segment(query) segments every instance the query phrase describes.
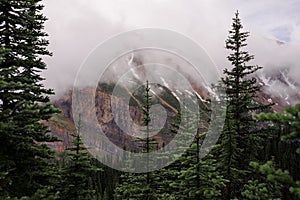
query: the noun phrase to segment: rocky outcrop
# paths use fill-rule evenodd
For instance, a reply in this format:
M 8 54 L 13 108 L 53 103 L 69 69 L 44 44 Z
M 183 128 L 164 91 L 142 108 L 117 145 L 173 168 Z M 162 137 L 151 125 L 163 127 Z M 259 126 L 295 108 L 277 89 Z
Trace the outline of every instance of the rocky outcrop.
M 142 120 L 142 114 L 140 110 L 137 106 L 129 106 L 130 120 L 126 115 L 126 110 L 122 111 L 123 106 L 125 109 L 125 104 L 122 100 L 112 96 L 110 92 L 106 91 L 102 88 L 98 88 L 95 94 L 95 106 L 96 114 L 99 126 L 101 127 L 107 138 L 116 145 L 122 148 L 130 149 L 134 151 L 141 151 L 142 148 L 136 138 L 129 135 L 119 128 L 120 124 L 126 126 L 133 124 L 140 125 Z M 71 145 L 72 135 L 76 131 L 73 120 L 72 113 L 72 91 L 68 91 L 65 95 L 53 102 L 56 107 L 61 109 L 61 113 L 53 117 L 48 123 L 51 134 L 57 136 L 62 142 L 52 144 L 53 148 L 60 152 Z M 176 113 L 170 108 L 166 107 L 167 118 L 166 122 L 158 122 L 164 127 L 154 137 L 158 143 L 158 147 L 168 143 L 174 135 L 173 133 L 169 131 L 176 118 Z M 112 113 L 112 106 L 113 102 L 120 109 L 118 113 Z M 85 92 L 92 93 L 91 88 L 84 88 Z M 91 112 L 89 117 L 93 117 Z M 119 126 L 115 121 L 118 120 Z

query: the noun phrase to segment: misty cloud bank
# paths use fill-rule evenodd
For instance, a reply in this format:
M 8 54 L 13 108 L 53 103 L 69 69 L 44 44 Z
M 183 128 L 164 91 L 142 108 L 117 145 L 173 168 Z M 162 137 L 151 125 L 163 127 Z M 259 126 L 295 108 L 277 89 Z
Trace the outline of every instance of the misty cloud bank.
M 176 31 L 185 35 L 196 41 L 204 48 L 221 72 L 226 67 L 230 66 L 226 59 L 228 52 L 224 47 L 228 31 L 231 27 L 231 19 L 238 8 L 245 31 L 250 31 L 250 37 L 248 41 L 248 51 L 256 56 L 253 63 L 264 67 L 265 72 L 289 67 L 289 76 L 297 81 L 300 74 L 300 60 L 299 56 L 300 48 L 300 1 L 296 0 L 283 1 L 279 0 L 254 1 L 232 0 L 227 1 L 211 0 L 193 0 L 189 1 L 179 0 L 132 0 L 128 1 L 114 0 L 91 0 L 87 1 L 73 0 L 53 0 L 43 2 L 46 6 L 44 12 L 49 19 L 46 25 L 46 30 L 49 34 L 50 45 L 48 49 L 54 53 L 53 57 L 44 59 L 48 65 L 48 70 L 43 74 L 46 78 L 46 86 L 55 89 L 56 93 L 60 94 L 73 85 L 78 69 L 90 52 L 100 43 L 116 34 L 133 29 L 149 27 L 164 28 Z

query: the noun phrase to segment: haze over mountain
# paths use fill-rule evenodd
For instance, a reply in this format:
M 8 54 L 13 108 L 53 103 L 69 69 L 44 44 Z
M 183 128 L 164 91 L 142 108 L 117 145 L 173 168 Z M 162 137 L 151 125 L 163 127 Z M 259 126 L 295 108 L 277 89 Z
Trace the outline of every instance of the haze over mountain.
M 245 30 L 250 31 L 250 37 L 248 43 L 248 51 L 256 56 L 253 63 L 264 67 L 265 74 L 276 69 L 289 68 L 288 75 L 295 80 L 300 76 L 298 53 L 300 49 L 300 18 L 299 14 L 300 2 L 296 0 L 281 1 L 279 0 L 262 2 L 257 0 L 252 1 L 232 0 L 224 2 L 213 0 L 198 1 L 194 0 L 188 2 L 180 0 L 175 1 L 167 0 L 160 1 L 156 0 L 152 1 L 135 0 L 127 2 L 117 0 L 111 1 L 106 0 L 100 1 L 95 0 L 87 1 L 69 0 L 63 1 L 53 0 L 43 2 L 46 6 L 44 11 L 49 20 L 46 25 L 46 30 L 49 34 L 50 44 L 49 49 L 54 53 L 53 57 L 45 59 L 48 65 L 48 69 L 45 73 L 47 87 L 53 87 L 58 95 L 73 85 L 78 70 L 82 62 L 97 45 L 116 34 L 137 28 L 154 27 L 174 30 L 191 38 L 197 42 L 205 49 L 220 71 L 226 67 L 230 66 L 226 59 L 228 52 L 224 49 L 224 44 L 234 12 L 239 9 Z

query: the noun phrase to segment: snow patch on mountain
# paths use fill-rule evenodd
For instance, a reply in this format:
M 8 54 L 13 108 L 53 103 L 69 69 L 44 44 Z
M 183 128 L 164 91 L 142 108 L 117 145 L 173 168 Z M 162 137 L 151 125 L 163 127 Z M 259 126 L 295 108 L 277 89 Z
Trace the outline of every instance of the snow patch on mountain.
M 300 82 L 298 82 L 292 78 L 289 68 L 280 68 L 282 69 L 278 69 L 271 71 L 265 72 L 267 71 L 258 72 L 257 77 L 259 84 L 262 88 L 263 92 L 264 92 L 269 95 L 270 98 L 267 100 L 270 102 L 277 102 L 272 100 L 275 99 L 279 99 L 284 102 L 287 106 L 292 106 L 298 103 L 300 103 Z

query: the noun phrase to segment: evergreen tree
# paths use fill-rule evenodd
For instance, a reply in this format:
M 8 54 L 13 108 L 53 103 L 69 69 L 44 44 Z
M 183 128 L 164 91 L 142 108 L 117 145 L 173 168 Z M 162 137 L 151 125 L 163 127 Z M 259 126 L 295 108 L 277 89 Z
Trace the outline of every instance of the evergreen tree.
M 92 165 L 97 166 L 95 167 L 100 168 L 104 170 L 98 170 L 92 177 L 92 182 L 95 187 L 96 199 L 100 199 L 107 200 L 114 199 L 114 190 L 116 186 L 119 181 L 120 172 L 105 165 L 100 162 L 99 161 L 94 159 L 92 163 Z
M 181 181 L 178 177 L 179 177 L 181 168 L 182 168 L 180 160 L 181 156 L 175 155 L 167 155 L 170 156 L 174 156 L 178 158 L 173 163 L 166 167 L 158 171 L 155 178 L 156 180 L 159 184 L 158 184 L 156 192 L 158 199 L 178 199 L 181 195 L 182 188 Z M 181 120 L 181 114 L 179 111 L 176 118 L 174 123 L 172 123 L 172 127 L 169 131 L 175 136 L 178 132 L 180 126 Z M 178 142 L 182 142 L 182 140 L 178 140 Z
M 62 174 L 61 199 L 71 200 L 92 199 L 96 199 L 96 193 L 95 186 L 92 182 L 92 178 L 98 171 L 102 171 L 102 169 L 97 167 L 94 163 L 93 158 L 89 154 L 86 147 L 83 144 L 80 138 L 81 130 L 81 119 L 79 119 L 78 125 L 78 129 L 77 133 L 73 134 L 74 139 L 73 142 L 73 147 L 67 148 L 70 161 L 67 166 L 62 169 Z
M 221 190 L 224 186 L 225 181 L 216 169 L 216 161 L 213 157 L 213 155 L 209 155 L 203 159 L 200 159 L 200 150 L 203 140 L 207 133 L 207 123 L 209 120 L 209 111 L 200 105 L 200 117 L 195 113 L 184 106 L 182 106 L 181 111 L 178 115 L 177 119 L 173 126 L 172 132 L 176 133 L 177 135 L 179 130 L 182 137 L 176 146 L 182 146 L 180 143 L 186 144 L 185 137 L 194 136 L 195 138 L 193 142 L 187 150 L 179 157 L 176 155 L 174 156 L 179 158 L 173 163 L 165 168 L 160 170 L 155 177 L 157 179 L 158 185 L 157 193 L 158 199 L 210 199 L 219 198 L 221 195 Z
M 150 170 L 149 157 L 149 152 L 154 150 L 154 147 L 157 143 L 155 139 L 149 136 L 150 132 L 155 131 L 151 128 L 150 124 L 151 120 L 150 115 L 150 110 L 152 102 L 151 103 L 152 97 L 150 94 L 150 87 L 147 79 L 146 83 L 144 99 L 144 102 L 141 109 L 143 116 L 142 126 L 146 127 L 146 129 L 142 131 L 146 134 L 146 138 L 142 139 L 140 137 L 137 141 L 140 143 L 143 150 L 144 151 L 142 152 L 147 154 L 146 164 L 145 162 L 147 172 L 146 175 L 146 182 L 148 186 L 150 183 L 150 175 L 149 168 Z
M 265 190 L 269 191 L 269 196 L 275 195 L 281 199 L 300 199 L 300 181 L 297 176 L 299 173 L 299 168 L 289 167 L 292 166 L 299 166 L 300 162 L 298 158 L 298 160 L 291 160 L 289 164 L 284 165 L 284 168 L 273 161 L 269 161 L 262 165 L 256 162 L 251 163 L 252 167 L 259 170 L 261 173 L 265 174 L 265 180 L 256 180 L 258 183 L 267 185 Z M 285 109 L 284 113 L 262 113 L 255 116 L 257 119 L 272 122 L 273 125 L 281 127 L 285 130 L 290 130 L 282 135 L 280 139 L 285 143 L 287 148 L 283 150 L 287 155 L 285 156 L 292 158 L 296 156 L 299 156 L 300 152 L 300 103 L 294 107 L 289 107 Z M 293 171 L 292 176 L 287 169 L 292 169 Z M 291 153 L 289 148 L 293 148 L 294 153 Z M 249 191 L 244 191 L 248 194 L 249 194 Z M 290 144 L 297 144 L 295 146 Z M 273 191 L 275 187 L 277 190 Z
M 8 183 L 1 187 L 5 191 L 12 197 L 30 196 L 36 193 L 38 189 L 45 190 L 51 189 L 51 185 L 55 175 L 53 167 L 49 164 L 48 159 L 53 159 L 53 153 L 45 143 L 54 141 L 54 139 L 47 134 L 47 129 L 40 121 L 50 119 L 52 114 L 58 111 L 49 103 L 49 95 L 53 94 L 52 90 L 45 89 L 41 82 L 43 79 L 39 73 L 47 68 L 41 58 L 41 56 L 51 55 L 46 49 L 48 42 L 44 37 L 47 35 L 43 31 L 43 24 L 46 19 L 41 12 L 42 9 L 41 0 L 22 0 L 14 1 L 2 0 L 0 3 L 0 40 L 1 48 L 5 48 L 1 56 L 0 71 L 0 157 L 2 162 L 0 171 L 4 171 L 6 175 L 2 181 Z
M 155 172 L 149 172 L 150 167 L 149 158 L 147 158 L 145 163 L 140 163 L 141 166 L 146 166 L 147 173 L 142 174 L 126 173 L 121 176 L 121 183 L 117 186 L 115 196 L 116 199 L 144 199 L 148 200 L 157 199 L 156 190 L 156 183 L 154 182 Z M 144 97 L 141 109 L 143 116 L 142 120 L 142 124 L 146 129 L 142 131 L 145 133 L 146 138 L 139 138 L 136 140 L 142 148 L 142 153 L 146 153 L 147 157 L 150 152 L 154 150 L 154 148 L 157 143 L 155 139 L 150 137 L 149 135 L 153 130 L 150 125 L 151 120 L 150 115 L 150 110 L 152 102 L 152 97 L 150 94 L 150 87 L 148 81 L 146 81 L 146 85 L 144 89 Z M 129 157 L 125 159 L 130 159 Z M 129 165 L 125 167 L 130 167 Z
M 185 116 L 187 116 L 186 123 L 184 123 L 184 129 L 187 133 L 191 131 L 192 126 L 197 126 L 197 134 L 193 142 L 187 151 L 183 154 L 179 160 L 181 166 L 178 178 L 181 182 L 181 195 L 180 195 L 182 199 L 188 198 L 189 199 L 211 199 L 220 198 L 221 194 L 221 190 L 225 184 L 225 180 L 220 174 L 217 170 L 216 165 L 217 163 L 212 154 L 209 155 L 204 158 L 200 159 L 200 150 L 202 142 L 208 133 L 207 123 L 211 120 L 207 115 L 211 112 L 205 107 L 200 105 L 200 117 L 198 117 L 190 111 L 184 111 L 190 113 Z
M 226 48 L 232 51 L 227 58 L 232 66 L 231 70 L 225 68 L 224 72 L 225 77 L 222 80 L 222 84 L 226 91 L 227 110 L 223 133 L 221 137 L 220 148 L 216 151 L 218 156 L 219 165 L 219 171 L 223 174 L 225 179 L 229 180 L 224 194 L 228 200 L 236 197 L 241 199 L 240 189 L 251 177 L 249 162 L 257 159 L 257 152 L 260 147 L 261 137 L 259 134 L 260 128 L 252 118 L 252 114 L 260 111 L 268 107 L 270 105 L 264 106 L 256 102 L 256 92 L 260 90 L 253 75 L 260 67 L 246 64 L 254 58 L 254 56 L 243 50 L 246 45 L 247 47 L 246 40 L 249 35 L 249 32 L 242 32 L 243 27 L 240 20 L 238 11 L 233 19 L 232 28 L 226 41 Z

